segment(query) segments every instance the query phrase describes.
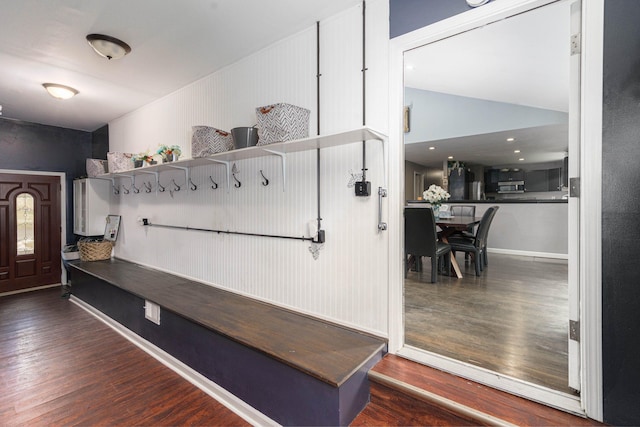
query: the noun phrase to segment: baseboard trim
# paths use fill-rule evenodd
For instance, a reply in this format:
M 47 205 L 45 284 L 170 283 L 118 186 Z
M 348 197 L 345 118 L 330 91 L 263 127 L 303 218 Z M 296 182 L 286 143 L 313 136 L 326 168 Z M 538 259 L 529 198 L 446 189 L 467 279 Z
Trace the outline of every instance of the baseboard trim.
M 372 381 L 403 392 L 415 398 L 442 408 L 450 412 L 480 424 L 504 427 L 515 427 L 515 425 L 499 418 L 495 417 L 439 395 L 422 389 L 377 372 L 371 370 L 368 375 Z
M 56 283 L 58 284 L 53 284 L 35 287 L 23 289 L 1 293 L 0 292 L 0 297 L 1 297 L 18 294 L 35 291 L 51 288 L 56 287 L 60 287 L 62 283 Z
M 496 248 L 488 248 L 486 252 L 491 253 L 509 255 L 527 256 L 531 257 L 540 258 L 544 258 L 557 259 L 568 260 L 568 254 L 543 252 L 530 251 Z
M 75 296 L 71 295 L 70 301 L 86 311 L 167 367 L 241 417 L 252 425 L 271 426 L 278 426 L 279 424 L 237 397 L 160 348 L 142 338 L 111 318 Z

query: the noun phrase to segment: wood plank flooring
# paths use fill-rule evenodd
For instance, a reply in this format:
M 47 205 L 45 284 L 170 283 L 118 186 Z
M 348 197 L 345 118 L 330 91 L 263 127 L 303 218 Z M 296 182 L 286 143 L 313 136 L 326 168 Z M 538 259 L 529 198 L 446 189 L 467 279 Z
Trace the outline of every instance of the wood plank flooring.
M 460 425 L 502 425 L 535 426 L 603 426 L 596 421 L 580 417 L 503 392 L 393 355 L 388 355 L 372 369 L 369 376 L 372 382 L 371 403 L 353 422 L 351 426 L 412 426 L 437 425 L 441 426 Z M 433 394 L 463 406 L 453 409 L 426 397 L 422 397 L 413 391 L 411 387 Z M 392 383 L 378 381 L 385 378 L 392 379 Z
M 430 262 L 423 262 L 423 272 L 419 273 L 410 271 L 405 282 L 405 330 L 406 344 L 533 383 L 569 393 L 574 393 L 567 385 L 568 371 L 567 338 L 568 316 L 567 261 L 496 254 L 489 254 L 489 264 L 480 277 L 476 277 L 472 263 L 465 263 L 463 253 L 458 253 L 457 258 L 463 270 L 464 279 L 439 275 L 437 284 L 430 283 Z
M 130 426 L 199 425 L 240 426 L 249 425 L 243 419 L 160 363 L 80 308 L 61 297 L 60 287 L 0 298 L 0 410 L 0 426 L 63 426 L 75 425 Z

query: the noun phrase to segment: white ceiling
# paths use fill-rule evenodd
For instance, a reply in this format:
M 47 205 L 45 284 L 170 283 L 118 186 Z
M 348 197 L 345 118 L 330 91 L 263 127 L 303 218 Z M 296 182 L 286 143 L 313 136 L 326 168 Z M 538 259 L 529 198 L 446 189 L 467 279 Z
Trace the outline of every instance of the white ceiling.
M 2 117 L 81 130 L 92 131 L 120 116 L 216 71 L 274 42 L 311 26 L 320 20 L 360 3 L 359 0 L 67 0 L 0 0 L 0 101 Z M 99 56 L 90 48 L 84 37 L 91 33 L 105 34 L 121 39 L 131 46 L 133 52 L 119 60 L 109 61 Z M 51 98 L 41 86 L 45 81 L 75 87 L 81 93 L 70 100 L 62 101 Z
M 456 95 L 558 111 L 567 112 L 569 100 L 569 39 L 570 35 L 569 2 L 564 1 L 543 7 L 405 53 L 405 65 L 413 69 L 405 69 L 405 86 Z M 567 126 L 551 127 L 547 126 L 459 138 L 410 144 L 404 149 L 407 160 L 426 165 L 439 165 L 451 155 L 456 160 L 488 165 L 503 165 L 523 163 L 539 163 L 562 159 L 568 147 Z M 516 144 L 506 143 L 507 137 L 516 137 Z M 514 153 L 514 149 L 520 149 L 522 153 Z

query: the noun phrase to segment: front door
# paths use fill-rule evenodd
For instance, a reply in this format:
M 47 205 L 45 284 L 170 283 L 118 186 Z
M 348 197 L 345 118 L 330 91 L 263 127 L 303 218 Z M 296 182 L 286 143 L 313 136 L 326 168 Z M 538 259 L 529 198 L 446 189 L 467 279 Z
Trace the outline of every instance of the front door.
M 0 293 L 59 283 L 61 278 L 61 262 L 60 258 L 61 240 L 61 216 L 60 211 L 61 189 L 60 178 L 56 176 L 48 176 L 13 174 L 0 174 Z

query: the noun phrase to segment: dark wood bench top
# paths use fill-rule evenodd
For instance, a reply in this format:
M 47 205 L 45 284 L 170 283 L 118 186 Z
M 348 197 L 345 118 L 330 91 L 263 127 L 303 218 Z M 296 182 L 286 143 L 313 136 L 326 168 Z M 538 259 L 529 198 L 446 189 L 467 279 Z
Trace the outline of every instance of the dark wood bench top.
M 118 259 L 88 262 L 77 261 L 69 262 L 70 266 L 147 300 L 235 341 L 269 356 L 334 386 L 340 386 L 373 355 L 386 346 L 386 341 L 363 333 L 228 291 Z

